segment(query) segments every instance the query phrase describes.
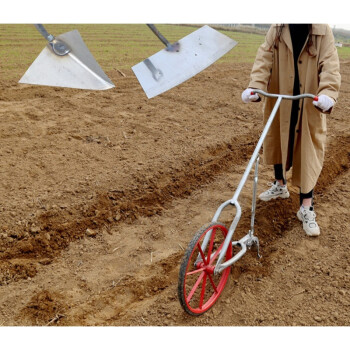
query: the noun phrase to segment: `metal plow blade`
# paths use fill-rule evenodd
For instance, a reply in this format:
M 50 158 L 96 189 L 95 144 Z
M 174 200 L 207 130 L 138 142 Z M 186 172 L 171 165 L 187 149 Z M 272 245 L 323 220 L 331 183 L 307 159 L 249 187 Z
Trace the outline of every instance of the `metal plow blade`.
M 132 67 L 133 71 L 140 83 L 148 98 L 154 97 L 178 85 L 194 76 L 209 66 L 238 44 L 237 42 L 206 25 L 180 40 L 179 41 L 179 51 L 171 51 L 164 49 L 145 60 Z
M 64 56 L 57 56 L 47 45 L 32 64 L 20 80 L 19 83 L 63 87 L 96 90 L 104 90 L 116 87 L 102 70 L 85 44 L 77 30 L 74 30 L 58 36 L 57 38 L 70 47 L 70 52 Z

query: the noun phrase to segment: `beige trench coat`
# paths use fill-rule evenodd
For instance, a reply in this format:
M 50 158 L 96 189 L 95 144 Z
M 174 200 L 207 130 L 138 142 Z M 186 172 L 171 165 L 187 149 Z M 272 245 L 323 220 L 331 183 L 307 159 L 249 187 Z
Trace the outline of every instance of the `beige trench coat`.
M 292 176 L 292 183 L 300 188 L 302 193 L 308 193 L 314 188 L 323 166 L 326 138 L 326 115 L 314 106 L 311 99 L 305 99 L 299 101 L 299 111 L 298 120 L 295 130 Z M 339 61 L 333 35 L 330 26 L 323 24 L 312 24 L 312 39 L 313 43 L 308 54 L 305 43 L 298 60 L 298 64 L 300 87 L 300 93 L 310 93 L 316 95 L 326 95 L 337 101 L 340 84 Z M 252 69 L 249 87 L 279 94 L 293 95 L 294 75 L 294 63 L 292 43 L 288 25 L 284 26 L 280 40 L 276 42 L 277 50 L 273 45 L 279 24 L 271 26 L 266 36 L 265 41 L 258 50 L 255 62 Z M 282 163 L 285 176 L 289 166 L 287 162 L 289 131 L 292 101 L 288 100 L 283 100 L 265 140 L 263 148 L 263 158 L 265 163 L 270 165 Z M 264 109 L 264 124 L 270 115 L 276 99 L 270 99 L 265 100 Z

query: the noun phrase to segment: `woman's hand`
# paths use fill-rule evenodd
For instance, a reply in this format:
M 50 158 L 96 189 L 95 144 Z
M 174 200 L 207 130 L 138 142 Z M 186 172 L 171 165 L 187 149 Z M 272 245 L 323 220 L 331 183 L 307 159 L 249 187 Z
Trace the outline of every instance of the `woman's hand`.
M 322 110 L 322 112 L 326 112 L 330 110 L 334 105 L 334 100 L 326 95 L 319 95 L 317 101 L 313 101 L 313 104 L 318 108 Z
M 248 88 L 242 92 L 242 96 L 241 97 L 243 102 L 246 103 L 260 101 L 260 98 L 258 94 L 251 94 L 253 90 L 254 89 Z

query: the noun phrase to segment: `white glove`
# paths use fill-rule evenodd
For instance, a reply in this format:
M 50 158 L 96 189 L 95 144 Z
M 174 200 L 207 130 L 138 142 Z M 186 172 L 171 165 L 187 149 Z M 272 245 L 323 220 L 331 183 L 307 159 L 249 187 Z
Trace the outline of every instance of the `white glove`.
M 242 100 L 244 103 L 248 103 L 253 101 L 257 101 L 259 99 L 259 95 L 257 94 L 253 94 L 252 96 L 251 92 L 254 90 L 250 88 L 247 88 L 247 89 L 243 91 L 241 96 Z
M 318 101 L 313 101 L 313 103 L 316 107 L 320 108 L 323 112 L 327 112 L 329 110 L 334 106 L 334 102 L 333 99 L 325 95 L 319 95 L 318 97 Z

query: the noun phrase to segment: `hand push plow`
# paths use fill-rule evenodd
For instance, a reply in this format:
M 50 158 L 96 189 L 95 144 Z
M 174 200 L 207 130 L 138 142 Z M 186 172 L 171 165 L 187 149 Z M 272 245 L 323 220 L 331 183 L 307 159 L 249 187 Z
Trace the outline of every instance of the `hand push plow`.
M 296 100 L 306 98 L 311 98 L 317 101 L 317 96 L 310 94 L 304 94 L 295 96 L 271 94 L 258 90 L 253 90 L 252 94 L 257 93 L 266 97 L 273 98 L 278 98 L 264 128 L 261 136 L 233 197 L 220 205 L 215 214 L 211 222 L 200 229 L 195 235 L 189 245 L 181 263 L 178 285 L 178 294 L 179 300 L 183 308 L 187 313 L 197 316 L 202 314 L 209 310 L 217 300 L 222 292 L 228 279 L 231 270 L 231 266 L 241 258 L 252 246 L 256 246 L 258 257 L 260 257 L 259 244 L 259 240 L 254 234 L 254 226 L 256 206 L 256 197 L 258 177 L 259 153 L 266 136 L 283 99 L 292 100 Z M 231 240 L 241 217 L 241 207 L 238 201 L 239 196 L 246 182 L 250 172 L 255 163 L 251 217 L 251 226 L 249 232 L 244 237 L 237 241 Z M 218 221 L 223 209 L 230 205 L 236 207 L 236 214 L 229 229 Z M 233 246 L 240 249 L 237 253 L 233 255 Z

